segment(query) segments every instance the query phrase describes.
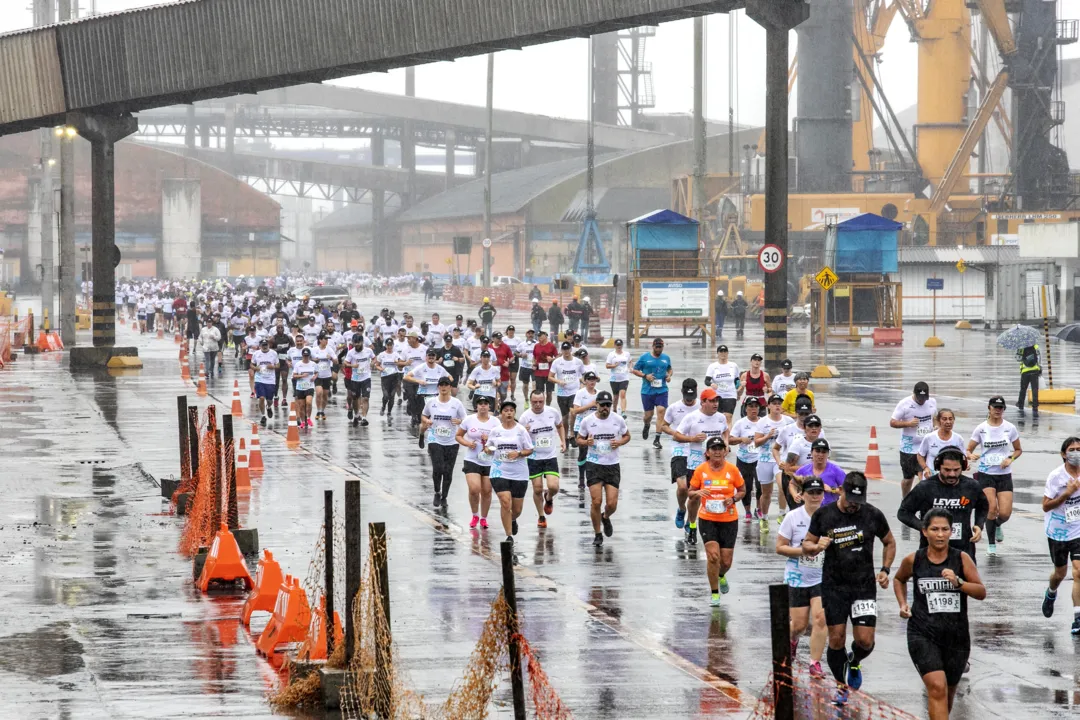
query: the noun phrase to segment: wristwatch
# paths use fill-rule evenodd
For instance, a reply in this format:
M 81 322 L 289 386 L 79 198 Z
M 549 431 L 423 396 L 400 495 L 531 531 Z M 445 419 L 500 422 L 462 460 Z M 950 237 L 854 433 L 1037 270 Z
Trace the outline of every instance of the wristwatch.
M 884 566 L 880 568 L 880 572 L 885 573 L 883 574 L 889 575 L 891 571 L 891 567 Z

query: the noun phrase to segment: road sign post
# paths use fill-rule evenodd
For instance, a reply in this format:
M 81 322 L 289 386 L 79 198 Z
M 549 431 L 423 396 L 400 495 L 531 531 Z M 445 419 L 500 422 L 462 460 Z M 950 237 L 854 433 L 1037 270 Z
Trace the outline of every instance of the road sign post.
M 828 364 L 828 351 L 827 347 L 828 329 L 828 291 L 838 282 L 838 277 L 829 266 L 825 266 L 815 276 L 815 280 L 821 288 L 821 325 L 823 352 L 822 363 L 814 368 L 811 374 L 812 378 L 833 378 L 840 376 L 837 368 Z
M 932 291 L 933 295 L 933 331 L 932 336 L 927 339 L 924 344 L 925 347 L 940 347 L 945 346 L 943 342 L 936 334 L 936 294 L 938 290 L 944 289 L 944 279 L 938 278 L 928 278 L 926 282 L 927 289 Z
M 956 323 L 955 328 L 971 330 L 971 326 L 970 322 L 966 320 L 966 295 L 965 290 L 966 284 L 964 275 L 967 265 L 962 257 L 957 262 L 955 266 L 957 270 L 961 275 L 961 308 L 962 316 L 961 320 Z

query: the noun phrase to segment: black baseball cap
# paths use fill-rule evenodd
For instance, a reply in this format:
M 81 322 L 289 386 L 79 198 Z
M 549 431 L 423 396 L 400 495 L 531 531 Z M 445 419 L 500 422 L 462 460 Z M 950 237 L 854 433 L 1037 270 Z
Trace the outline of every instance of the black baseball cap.
M 453 384 L 453 379 L 447 376 L 442 376 L 444 377 L 440 377 L 437 384 L 440 386 L 447 385 L 449 386 Z
M 1003 408 L 1007 407 L 1007 404 L 1005 400 L 1002 396 L 992 396 L 988 402 L 988 407 Z
M 456 314 L 455 320 L 463 320 L 463 315 L 459 314 L 457 316 Z
M 437 351 L 433 349 L 429 349 L 426 354 L 427 357 L 433 357 L 431 358 L 437 357 Z
M 928 383 L 921 381 L 915 384 L 913 391 L 915 395 L 924 397 L 928 397 L 930 393 Z
M 583 337 L 579 334 L 575 333 L 573 336 L 573 341 L 577 342 L 581 342 Z
M 729 352 L 728 346 L 724 345 L 719 345 L 717 348 L 717 352 Z
M 708 439 L 705 447 L 706 451 L 716 448 L 725 449 L 727 446 L 722 436 L 713 436 Z
M 684 395 L 692 395 L 697 393 L 697 380 L 689 377 L 684 379 L 682 386 L 682 391 Z
M 564 341 L 561 345 L 561 349 L 565 350 L 567 349 L 571 349 L 572 347 L 571 343 L 566 341 Z
M 823 424 L 819 416 L 815 414 L 812 414 L 807 416 L 804 420 L 804 427 L 813 425 L 820 426 Z
M 783 403 L 783 398 L 779 394 L 775 394 L 770 395 L 768 399 L 768 404 L 779 403 Z
M 517 406 L 516 402 L 512 399 L 508 398 L 501 403 L 500 408 L 500 412 L 508 407 L 512 407 L 516 410 Z
M 745 396 L 743 403 L 744 408 L 752 406 L 763 407 L 765 404 L 765 398 L 761 396 Z
M 819 438 L 813 442 L 811 446 L 812 451 L 816 451 L 829 452 L 830 448 L 829 444 L 827 440 L 823 438 Z
M 309 357 L 311 356 L 311 352 L 310 348 L 303 348 L 301 352 L 303 357 Z
M 624 344 L 622 339 L 615 339 L 613 343 L 617 346 L 621 346 Z
M 847 473 L 842 487 L 848 499 L 858 502 L 865 501 L 867 493 L 867 481 L 864 475 L 857 471 Z
M 267 347 L 269 343 L 267 338 L 262 338 L 260 341 L 260 345 L 267 345 Z
M 781 363 L 781 367 L 785 369 L 789 369 L 793 367 L 793 362 L 789 359 L 784 359 Z
M 503 336 L 502 333 L 498 331 L 494 331 L 491 337 L 494 338 L 500 338 L 500 340 Z
M 813 403 L 809 396 L 804 394 L 800 394 L 795 398 L 794 406 L 797 414 L 800 413 L 810 413 L 813 407 Z
M 482 395 L 476 395 L 474 401 L 478 405 L 482 403 L 491 406 L 492 400 L 490 397 Z
M 443 337 L 444 341 L 453 341 L 453 336 L 450 334 L 445 334 Z
M 526 335 L 533 333 L 535 334 L 535 330 L 532 328 L 528 328 L 526 331 Z
M 480 342 L 483 343 L 488 343 L 490 342 L 490 338 L 486 335 L 482 335 L 480 338 Z
M 821 478 L 813 476 L 803 482 L 802 490 L 803 494 L 814 491 L 822 493 L 824 492 L 824 484 Z
M 352 342 L 355 344 L 363 344 L 363 337 L 360 333 L 355 333 L 352 338 Z
M 664 341 L 663 339 L 658 337 L 654 339 L 652 345 L 655 346 L 660 346 L 664 345 Z
M 511 325 L 510 325 L 505 329 L 509 332 L 510 331 L 516 331 L 516 330 L 515 326 Z
M 751 356 L 750 360 L 763 360 L 763 358 L 761 354 L 754 352 Z
M 588 351 L 584 348 L 579 348 L 573 353 L 575 357 L 581 358 L 588 356 Z
M 480 354 L 481 358 L 485 357 L 489 357 L 490 359 L 491 353 L 487 350 L 483 350 Z
M 607 391 L 600 391 L 596 397 L 596 401 L 597 405 L 611 405 L 613 402 L 613 398 L 611 393 Z
M 597 374 L 591 371 L 588 371 L 583 376 L 583 380 L 597 380 L 598 378 Z

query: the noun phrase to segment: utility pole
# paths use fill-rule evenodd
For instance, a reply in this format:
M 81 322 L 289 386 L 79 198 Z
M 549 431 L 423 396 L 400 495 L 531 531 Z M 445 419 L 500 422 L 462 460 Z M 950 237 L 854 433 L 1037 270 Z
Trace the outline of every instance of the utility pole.
M 979 81 L 980 90 L 979 99 L 981 104 L 989 89 L 987 85 L 988 81 L 987 74 L 987 52 L 989 41 L 988 25 L 980 15 L 979 20 L 979 40 L 978 47 Z M 978 194 L 984 195 L 985 191 L 987 164 L 989 123 L 980 135 L 978 147 Z
M 39 133 L 40 141 L 39 145 L 40 181 L 37 188 L 40 219 L 40 238 L 41 296 L 42 318 L 48 315 L 54 320 L 54 293 L 53 280 L 55 273 L 54 242 L 54 228 L 52 166 L 55 162 L 53 158 L 53 131 L 43 128 Z M 35 26 L 47 25 L 55 23 L 54 6 L 52 0 L 34 0 L 33 17 Z
M 76 345 L 76 256 L 74 214 L 75 203 L 74 180 L 75 175 L 74 154 L 74 142 L 77 134 L 68 124 L 58 133 L 60 145 L 60 230 L 59 257 L 60 313 L 59 322 L 61 341 L 66 348 Z M 59 0 L 59 20 L 63 22 L 77 18 L 77 0 Z
M 484 203 L 484 241 L 491 241 L 491 191 L 493 124 L 494 53 L 488 53 L 486 98 L 487 104 L 487 126 L 485 146 L 485 180 Z M 490 287 L 491 281 L 491 250 L 487 242 L 483 249 L 483 287 Z
M 707 235 L 704 213 L 706 202 L 704 183 L 706 171 L 706 128 L 704 114 L 704 34 L 705 18 L 699 16 L 694 19 L 694 92 L 693 108 L 694 186 L 693 198 L 694 216 L 699 222 L 699 241 L 703 241 Z

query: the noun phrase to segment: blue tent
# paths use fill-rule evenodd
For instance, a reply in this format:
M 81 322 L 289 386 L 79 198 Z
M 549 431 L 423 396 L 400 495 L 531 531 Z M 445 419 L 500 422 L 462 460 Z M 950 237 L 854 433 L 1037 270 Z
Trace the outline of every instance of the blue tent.
M 872 213 L 865 213 L 836 224 L 836 233 L 835 270 L 839 272 L 852 273 L 868 273 L 881 274 L 898 272 L 898 234 L 904 225 Z
M 667 209 L 658 209 L 627 222 L 632 251 L 635 261 L 640 250 L 696 251 L 698 247 L 698 221 Z

